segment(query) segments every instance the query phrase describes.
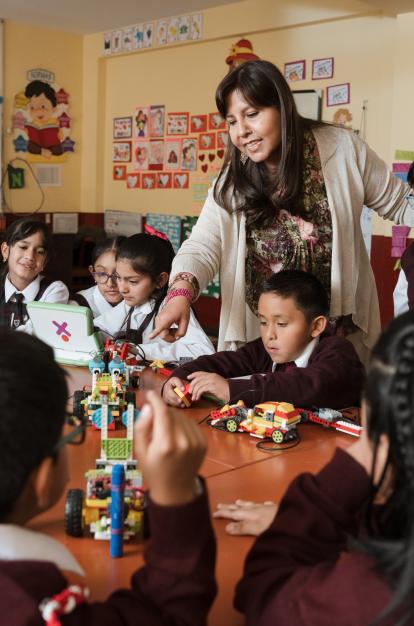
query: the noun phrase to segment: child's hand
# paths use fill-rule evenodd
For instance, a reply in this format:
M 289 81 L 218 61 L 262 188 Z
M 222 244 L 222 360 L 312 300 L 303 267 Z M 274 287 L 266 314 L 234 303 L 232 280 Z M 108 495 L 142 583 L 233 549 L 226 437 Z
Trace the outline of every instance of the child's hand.
M 153 501 L 158 504 L 166 506 L 180 505 L 192 500 L 196 494 L 196 475 L 205 455 L 206 444 L 202 433 L 197 424 L 182 415 L 172 416 L 159 396 L 151 390 L 147 394 L 147 402 L 143 407 L 140 415 L 134 427 L 134 451 L 141 467 Z
M 175 387 L 179 387 L 180 390 L 184 391 L 184 387 L 188 383 L 177 377 L 173 377 L 168 379 L 163 388 L 162 395 L 165 402 L 170 405 L 182 408 L 186 408 L 184 404 L 177 394 L 173 391 Z
M 272 522 L 278 510 L 278 505 L 273 502 L 267 501 L 263 503 L 258 503 L 240 500 L 236 500 L 234 504 L 218 504 L 217 511 L 213 512 L 213 517 L 218 518 L 222 518 L 234 520 L 225 527 L 228 534 L 237 535 L 252 535 L 257 536 L 266 530 Z
M 200 399 L 203 393 L 209 393 L 226 402 L 228 402 L 230 398 L 229 384 L 227 380 L 217 374 L 198 371 L 199 372 L 194 372 L 188 375 L 188 378 L 191 382 L 189 389 L 192 397 L 192 401 L 194 402 Z

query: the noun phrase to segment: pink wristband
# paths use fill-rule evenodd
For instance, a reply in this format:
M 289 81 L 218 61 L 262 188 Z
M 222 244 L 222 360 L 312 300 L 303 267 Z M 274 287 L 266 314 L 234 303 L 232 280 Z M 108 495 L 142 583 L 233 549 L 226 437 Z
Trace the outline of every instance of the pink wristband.
M 165 300 L 165 304 L 164 306 L 172 299 L 177 296 L 183 296 L 191 303 L 193 299 L 193 297 L 191 293 L 188 289 L 182 288 L 178 288 L 176 289 L 172 289 L 168 292 Z

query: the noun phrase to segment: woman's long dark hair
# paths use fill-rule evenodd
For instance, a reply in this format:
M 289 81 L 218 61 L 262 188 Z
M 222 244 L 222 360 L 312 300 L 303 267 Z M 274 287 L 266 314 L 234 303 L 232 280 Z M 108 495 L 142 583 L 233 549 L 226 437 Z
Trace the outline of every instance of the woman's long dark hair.
M 405 625 L 414 615 L 414 409 L 414 311 L 410 311 L 392 321 L 377 343 L 373 351 L 367 378 L 365 397 L 368 411 L 368 435 L 374 446 L 374 465 L 380 436 L 385 433 L 389 439 L 389 450 L 387 462 L 378 490 L 384 480 L 392 479 L 392 493 L 384 505 L 379 507 L 374 506 L 374 492 L 368 512 L 368 537 L 362 546 L 376 561 L 379 572 L 385 577 L 393 591 L 392 601 L 374 623 L 379 624 L 393 616 L 393 624 Z
M 239 91 L 248 103 L 255 107 L 274 107 L 279 111 L 281 120 L 280 162 L 277 172 L 270 180 L 264 163 L 255 163 L 249 159 L 243 165 L 240 152 L 229 139 L 223 166 L 214 188 L 214 197 L 217 203 L 230 212 L 235 210 L 244 211 L 248 226 L 265 226 L 271 223 L 280 209 L 287 208 L 292 214 L 299 213 L 303 206 L 303 147 L 305 130 L 324 124 L 305 118 L 298 114 L 292 93 L 284 77 L 277 67 L 268 61 L 258 60 L 245 62 L 226 75 L 216 90 L 216 104 L 221 116 L 225 119 L 227 115 L 228 98 L 235 91 Z

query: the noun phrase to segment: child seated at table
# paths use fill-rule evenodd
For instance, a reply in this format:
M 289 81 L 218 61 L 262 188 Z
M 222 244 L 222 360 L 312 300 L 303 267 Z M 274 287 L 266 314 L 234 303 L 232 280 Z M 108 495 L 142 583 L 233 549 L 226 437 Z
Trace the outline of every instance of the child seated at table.
M 177 386 L 183 391 L 186 382 L 190 380 L 189 391 L 194 402 L 203 394 L 212 394 L 224 402 L 243 400 L 248 407 L 266 401 L 285 401 L 300 407 L 326 407 L 338 409 L 359 403 L 364 376 L 364 369 L 352 344 L 342 336 L 335 336 L 328 323 L 328 295 L 320 282 L 314 275 L 298 270 L 285 270 L 271 276 L 264 286 L 258 303 L 261 337 L 233 352 L 225 351 L 199 358 L 174 370 L 172 376 L 163 387 L 163 397 L 170 405 L 185 406 L 173 390 Z
M 86 306 L 90 308 L 94 317 L 98 317 L 106 312 L 111 311 L 113 307 L 120 303 L 123 299 L 118 288 L 115 271 L 116 267 L 116 253 L 120 245 L 127 237 L 122 236 L 106 238 L 102 243 L 96 245 L 93 250 L 92 255 L 92 263 L 88 268 L 95 281 L 95 285 L 71 295 L 71 299 L 82 306 Z
M 374 348 L 368 372 L 362 421 L 364 428 L 360 439 L 344 451 L 338 448 L 333 458 L 317 475 L 302 474 L 291 483 L 280 503 L 279 511 L 269 528 L 256 541 L 246 559 L 243 577 L 236 590 L 235 607 L 245 614 L 248 626 L 298 625 L 337 626 L 413 624 L 414 570 L 414 323 L 414 312 L 410 311 L 393 320 Z
M 6 230 L 5 238 L 1 246 L 3 265 L 0 271 L 0 328 L 12 328 L 32 332 L 32 325 L 27 313 L 26 304 L 33 301 L 67 304 L 69 293 L 65 284 L 59 280 L 53 281 L 46 278 L 42 273 L 50 255 L 51 243 L 51 235 L 48 226 L 44 223 L 31 217 L 24 217 L 14 221 Z
M 135 425 L 134 448 L 149 490 L 149 514 L 151 540 L 145 551 L 146 565 L 134 573 L 130 589 L 119 589 L 103 602 L 87 603 L 83 568 L 64 545 L 42 533 L 30 529 L 26 526 L 35 516 L 51 508 L 61 497 L 68 479 L 66 444 L 83 441 L 85 424 L 80 424 L 63 433 L 67 401 L 66 373 L 55 363 L 52 350 L 36 338 L 25 333 L 0 332 L 0 395 L 2 399 L 0 438 L 3 443 L 0 461 L 0 592 L 3 617 L 0 622 L 14 626 L 60 623 L 74 626 L 177 625 L 201 626 L 206 624 L 206 615 L 215 595 L 216 588 L 214 579 L 215 541 L 211 525 L 206 492 L 196 473 L 205 454 L 205 442 L 198 427 L 184 416 L 170 414 L 161 400 L 154 392 L 148 392 L 147 400 Z M 56 522 L 63 526 L 63 518 Z M 109 572 L 109 548 L 107 567 Z
M 213 353 L 215 349 L 191 311 L 188 333 L 176 341 L 172 334 L 168 341 L 158 336 L 152 340 L 148 339 L 152 331 L 155 318 L 166 297 L 174 250 L 169 240 L 160 233 L 154 234 L 140 233 L 127 238 L 119 247 L 116 253 L 116 279 L 123 301 L 111 310 L 95 319 L 94 325 L 113 337 L 124 338 L 140 347 L 143 358 L 150 360 L 178 361 L 180 357 L 196 358 L 201 355 Z

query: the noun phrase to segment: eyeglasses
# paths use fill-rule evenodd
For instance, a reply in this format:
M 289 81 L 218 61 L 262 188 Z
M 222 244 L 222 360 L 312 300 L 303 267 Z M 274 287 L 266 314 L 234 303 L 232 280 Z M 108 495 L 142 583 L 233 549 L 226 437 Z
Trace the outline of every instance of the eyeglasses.
M 86 423 L 86 417 L 81 418 L 74 416 L 68 413 L 65 420 L 65 433 L 59 440 L 55 446 L 54 451 L 57 452 L 66 445 L 79 445 L 83 443 L 85 439 Z
M 106 284 L 110 279 L 112 283 L 116 283 L 117 279 L 117 275 L 115 273 L 111 274 L 107 274 L 106 272 L 100 272 L 92 271 L 91 273 L 95 280 L 97 284 Z

